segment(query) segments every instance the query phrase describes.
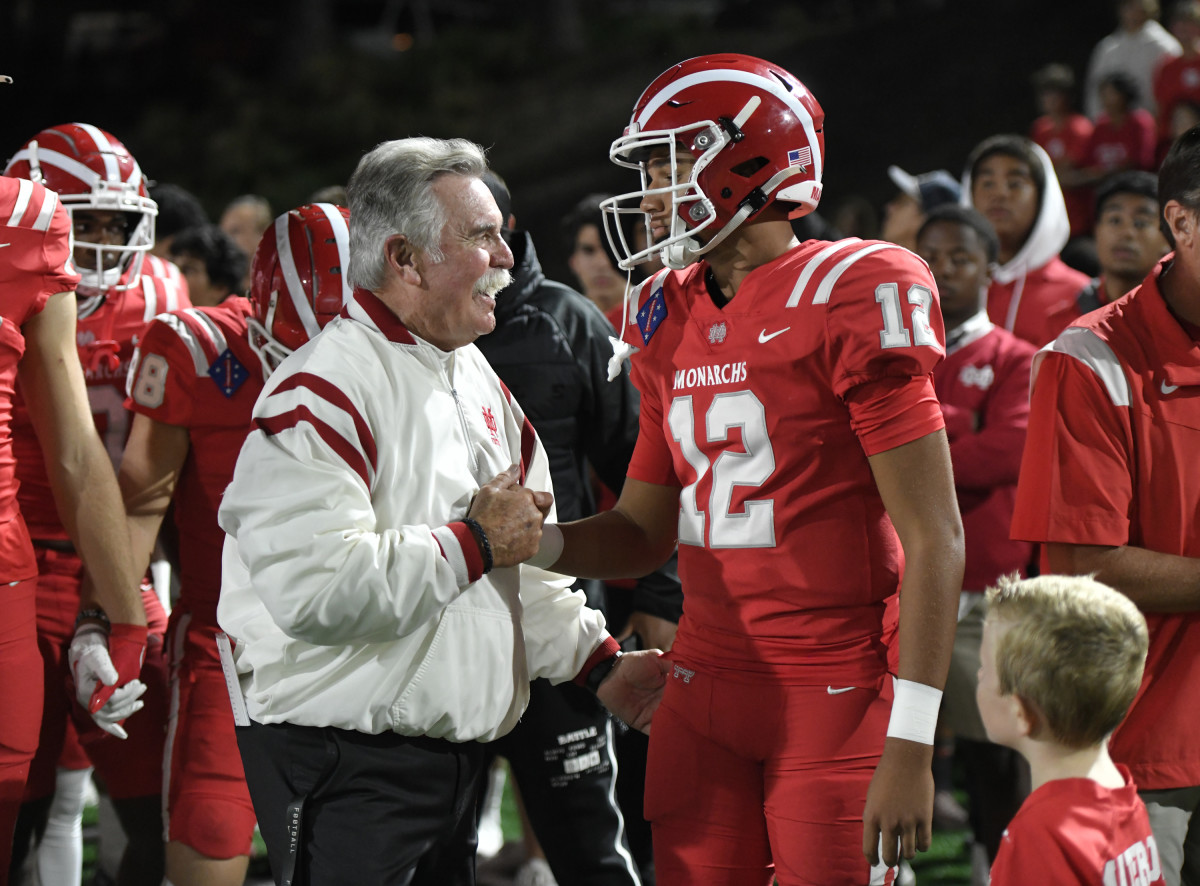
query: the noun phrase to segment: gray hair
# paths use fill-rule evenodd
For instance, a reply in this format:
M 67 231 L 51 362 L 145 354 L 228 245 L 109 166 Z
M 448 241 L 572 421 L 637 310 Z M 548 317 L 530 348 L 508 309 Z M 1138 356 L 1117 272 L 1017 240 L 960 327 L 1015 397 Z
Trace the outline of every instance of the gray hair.
M 361 159 L 347 186 L 350 213 L 349 238 L 349 281 L 352 286 L 375 290 L 382 288 L 386 264 L 384 246 L 387 239 L 397 234 L 404 234 L 414 249 L 423 252 L 434 262 L 443 260 L 439 245 L 446 217 L 444 208 L 431 187 L 441 175 L 452 174 L 482 178 L 487 169 L 483 148 L 469 140 L 416 137 L 381 143 Z

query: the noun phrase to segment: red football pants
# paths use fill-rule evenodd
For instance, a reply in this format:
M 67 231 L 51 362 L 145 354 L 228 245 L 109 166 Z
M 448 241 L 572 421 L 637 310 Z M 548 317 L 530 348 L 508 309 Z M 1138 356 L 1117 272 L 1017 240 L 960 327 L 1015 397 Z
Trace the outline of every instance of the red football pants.
M 21 805 L 30 763 L 37 747 L 43 700 L 43 671 L 36 638 L 36 579 L 31 579 L 0 587 L 4 608 L 0 626 L 0 761 L 0 885 L 7 882 L 15 821 Z
M 883 748 L 891 701 L 891 683 L 850 689 L 844 686 L 787 686 L 743 674 L 738 681 L 706 675 L 687 662 L 679 661 L 653 720 L 648 759 L 645 815 L 652 822 L 655 866 L 659 886 L 770 886 L 774 876 L 782 886 L 868 883 L 872 872 L 862 853 L 862 819 L 867 789 Z

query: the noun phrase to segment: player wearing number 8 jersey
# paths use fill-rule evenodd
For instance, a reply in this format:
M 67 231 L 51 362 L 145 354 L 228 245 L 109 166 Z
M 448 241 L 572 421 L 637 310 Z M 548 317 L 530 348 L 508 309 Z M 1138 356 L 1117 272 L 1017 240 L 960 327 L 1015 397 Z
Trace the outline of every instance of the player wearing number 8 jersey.
M 627 268 L 658 250 L 668 266 L 634 293 L 617 351 L 632 354 L 633 376 L 642 394 L 641 428 L 626 487 L 613 511 L 560 527 L 561 557 L 551 529 L 538 559 L 562 571 L 605 578 L 641 574 L 664 559 L 678 539 L 685 612 L 670 656 L 675 666 L 652 730 L 645 810 L 653 825 L 656 874 L 660 884 L 770 884 L 885 882 L 899 857 L 927 847 L 932 809 L 932 722 L 948 665 L 962 571 L 961 527 L 931 371 L 944 355 L 934 284 L 925 264 L 900 246 L 855 240 L 797 243 L 789 222 L 817 205 L 824 154 L 822 110 L 805 87 L 781 67 L 745 56 L 706 56 L 670 68 L 642 94 L 625 135 L 611 148 L 614 161 L 641 170 L 643 189 L 606 202 L 608 213 L 644 212 L 655 246 L 634 253 L 612 224 L 609 233 Z M 898 700 L 889 725 L 892 695 L 883 610 L 901 585 Z
M 171 675 L 164 790 L 167 819 L 166 874 L 174 886 L 239 886 L 245 880 L 255 819 L 234 732 L 229 701 L 215 641 L 224 534 L 217 522 L 217 509 L 251 425 L 253 406 L 274 366 L 340 312 L 350 290 L 343 275 L 348 255 L 348 210 L 328 204 L 312 204 L 281 214 L 265 232 L 252 263 L 250 300 L 233 295 L 216 306 L 182 310 L 158 316 L 145 329 L 130 379 L 128 406 L 135 416 L 119 474 L 137 564 L 145 565 L 171 500 L 180 538 L 181 596 L 172 611 L 167 643 Z

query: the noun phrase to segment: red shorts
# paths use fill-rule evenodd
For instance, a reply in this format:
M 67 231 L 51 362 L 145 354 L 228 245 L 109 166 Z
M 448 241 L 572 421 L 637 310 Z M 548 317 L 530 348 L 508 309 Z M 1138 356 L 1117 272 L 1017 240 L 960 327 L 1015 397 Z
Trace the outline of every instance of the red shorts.
M 654 717 L 647 767 L 645 817 L 652 822 L 655 866 L 659 886 L 769 886 L 775 876 L 781 886 L 804 884 L 866 884 L 873 873 L 862 853 L 862 818 L 868 786 L 882 752 L 891 703 L 890 683 L 831 693 L 826 686 L 786 686 L 771 682 L 739 682 L 700 673 L 692 664 L 673 658 L 676 668 Z
M 166 751 L 168 839 L 186 845 L 208 858 L 224 859 L 249 854 L 256 820 L 235 735 L 232 711 L 213 635 L 220 629 L 211 623 L 194 623 L 192 614 L 177 606 L 172 614 L 168 640 L 171 662 L 171 702 Z
M 0 713 L 0 794 L 0 882 L 7 878 L 14 825 L 22 800 L 30 763 L 37 747 L 43 700 L 42 684 L 43 676 L 41 660 L 37 650 L 36 625 L 35 578 L 10 585 L 0 585 L 0 598 L 3 602 L 3 617 L 0 621 Z
M 77 702 L 69 682 L 66 652 L 74 632 L 74 623 L 79 607 L 82 564 L 76 555 L 37 547 L 39 576 L 37 592 L 38 644 L 42 659 L 45 685 L 43 714 L 37 752 L 32 763 L 25 792 L 25 801 L 46 797 L 54 793 L 56 768 L 62 760 L 68 717 L 73 723 L 83 748 L 113 800 L 160 794 L 162 782 L 162 758 L 167 708 L 167 664 L 161 644 L 167 618 L 153 590 L 143 590 L 142 597 L 150 626 L 146 657 L 139 677 L 148 687 L 143 699 L 146 705 L 123 724 L 130 737 L 121 741 L 101 730 Z M 65 761 L 72 768 L 78 768 L 78 762 L 70 753 Z

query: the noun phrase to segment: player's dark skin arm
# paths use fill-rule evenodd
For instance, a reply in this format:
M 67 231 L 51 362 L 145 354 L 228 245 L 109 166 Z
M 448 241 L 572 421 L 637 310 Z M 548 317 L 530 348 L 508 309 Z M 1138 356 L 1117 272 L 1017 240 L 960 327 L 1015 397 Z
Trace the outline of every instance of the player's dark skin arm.
M 1096 579 L 1121 591 L 1145 612 L 1186 612 L 1200 610 L 1200 559 L 1159 552 L 1131 546 L 1104 546 L 1051 543 L 1045 546 L 1051 572 L 1072 575 L 1094 574 Z
M 869 461 L 880 495 L 899 536 L 905 555 L 906 566 L 900 594 L 900 678 L 942 689 L 951 657 L 964 564 L 964 544 L 946 436 L 941 430 L 904 445 L 870 457 Z M 898 863 L 897 849 L 907 859 L 930 846 L 934 786 L 931 771 L 933 746 L 889 736 L 868 792 L 864 813 L 863 851 L 870 863 L 878 864 L 880 834 L 883 838 L 882 860 L 889 865 Z
M 679 508 L 679 488 L 648 483 L 628 477 L 614 509 L 577 521 L 560 524 L 564 542 L 562 554 L 553 566 L 554 571 L 586 578 L 607 579 L 640 577 L 663 565 L 672 554 L 676 545 Z

